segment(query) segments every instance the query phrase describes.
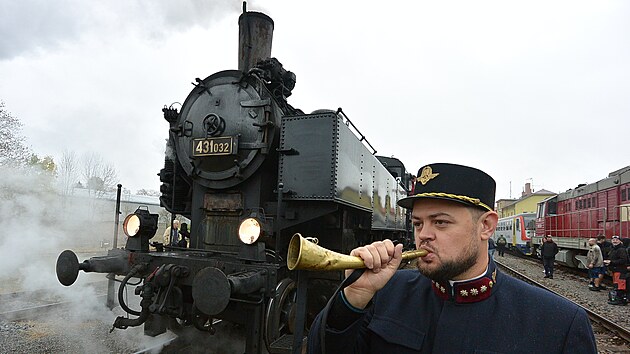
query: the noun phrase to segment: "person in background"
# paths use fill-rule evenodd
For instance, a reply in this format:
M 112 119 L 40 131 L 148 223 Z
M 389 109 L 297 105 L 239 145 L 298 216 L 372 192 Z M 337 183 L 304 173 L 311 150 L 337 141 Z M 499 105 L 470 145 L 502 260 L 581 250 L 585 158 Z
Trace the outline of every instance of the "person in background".
M 601 234 L 597 236 L 597 243 L 600 248 L 603 258 L 604 261 L 608 259 L 608 257 L 609 253 L 612 248 L 612 244 L 611 242 L 607 240 L 605 236 Z M 608 270 L 608 269 L 605 263 L 604 264 L 602 269 L 603 273 L 599 275 L 600 281 L 600 290 L 604 290 L 607 288 L 606 287 L 603 283 L 603 279 Z
M 506 248 L 507 242 L 506 238 L 502 235 L 500 235 L 497 240 L 496 243 L 499 256 L 504 257 L 505 250 Z
M 489 238 L 488 243 L 488 249 L 489 255 L 491 259 L 494 259 L 494 254 L 496 249 L 496 245 L 494 240 L 491 238 Z
M 607 238 L 603 235 L 598 235 L 597 238 L 597 242 L 599 246 L 603 256 L 604 260 L 607 260 L 608 258 L 609 253 L 612 248 L 612 243 L 606 239 Z
M 555 256 L 559 251 L 557 244 L 552 239 L 551 235 L 547 235 L 544 239 L 544 241 L 541 247 L 541 254 L 543 259 L 543 263 L 545 272 L 545 277 L 543 278 L 548 278 L 553 279 L 553 275 L 554 267 Z
M 608 266 L 612 272 L 614 288 L 610 291 L 608 303 L 614 305 L 627 305 L 626 284 L 626 279 L 628 260 L 628 254 L 626 249 L 621 241 L 619 236 L 615 235 L 611 237 L 613 246 L 609 253 L 609 259 L 603 261 Z
M 164 245 L 167 246 L 177 246 L 178 241 L 181 239 L 181 234 L 179 233 L 180 221 L 176 219 L 172 221 L 172 228 L 171 226 L 167 227 L 163 235 Z
M 590 247 L 587 256 L 587 265 L 590 279 L 589 290 L 596 291 L 601 291 L 601 281 L 605 272 L 605 268 L 603 266 L 603 258 L 600 247 L 599 247 L 595 238 L 591 238 L 587 241 Z
M 498 214 L 493 210 L 496 184 L 492 177 L 479 169 L 453 164 L 439 163 L 422 167 L 412 196 L 399 200 L 398 205 L 411 210 L 416 248 L 428 251 L 427 255 L 417 259 L 417 269 L 398 269 L 402 260 L 402 244 L 395 245 L 389 240 L 379 241 L 354 249 L 350 254 L 362 258 L 367 268 L 363 271 L 346 270 L 345 287 L 331 297 L 329 302 L 312 324 L 308 338 L 307 353 L 502 353 L 518 351 L 524 353 L 597 353 L 596 343 L 587 314 L 583 309 L 565 299 L 502 273 L 488 254 L 488 243 L 498 224 Z M 505 335 L 506 325 L 514 333 L 528 333 L 527 337 Z M 357 281 L 350 282 L 357 275 Z
M 182 237 L 180 241 L 179 242 L 179 247 L 186 248 L 188 247 L 190 239 L 190 233 L 188 229 L 188 224 L 186 223 L 181 223 L 180 234 Z

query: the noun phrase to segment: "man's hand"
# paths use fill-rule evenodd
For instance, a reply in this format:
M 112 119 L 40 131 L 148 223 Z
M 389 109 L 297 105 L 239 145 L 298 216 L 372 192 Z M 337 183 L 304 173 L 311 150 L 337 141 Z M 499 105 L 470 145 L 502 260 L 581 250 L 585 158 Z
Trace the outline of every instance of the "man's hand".
M 354 249 L 350 255 L 362 258 L 365 264 L 367 269 L 359 279 L 344 289 L 344 294 L 349 303 L 356 308 L 365 308 L 376 292 L 385 286 L 397 270 L 402 260 L 402 243 L 395 246 L 388 238 L 387 240 L 375 242 L 370 245 L 365 246 Z M 351 274 L 353 270 L 346 270 L 346 277 Z

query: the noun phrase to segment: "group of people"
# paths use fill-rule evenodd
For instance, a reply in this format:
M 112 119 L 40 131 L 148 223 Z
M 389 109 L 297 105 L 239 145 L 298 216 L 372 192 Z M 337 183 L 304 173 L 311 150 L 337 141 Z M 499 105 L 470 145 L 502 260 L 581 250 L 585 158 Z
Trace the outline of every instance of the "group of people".
M 164 245 L 177 247 L 184 248 L 188 248 L 188 241 L 190 238 L 190 234 L 187 223 L 181 223 L 181 226 L 179 220 L 175 219 L 172 222 L 172 226 L 167 227 L 163 235 Z
M 495 251 L 498 251 L 499 256 L 504 257 L 505 252 L 507 244 L 507 242 L 506 238 L 502 235 L 501 235 L 497 238 L 496 243 L 491 237 L 488 241 L 488 250 L 490 258 L 494 259 L 494 255 Z
M 395 245 L 388 239 L 354 249 L 350 254 L 362 258 L 367 268 L 364 272 L 347 270 L 346 279 L 312 324 L 308 338 L 308 353 L 462 353 L 483 352 L 560 353 L 597 353 L 596 342 L 587 314 L 582 308 L 545 290 L 540 289 L 504 274 L 498 269 L 489 253 L 489 242 L 498 222 L 498 214 L 494 211 L 495 181 L 485 172 L 466 166 L 440 163 L 421 167 L 412 195 L 397 202 L 400 206 L 411 210 L 416 247 L 429 253 L 417 260 L 417 269 L 398 270 L 402 260 L 402 245 Z M 513 333 L 528 334 L 515 336 L 505 335 L 506 326 Z
M 589 239 L 589 250 L 587 256 L 587 266 L 589 270 L 589 276 L 591 280 L 589 284 L 589 289 L 595 291 L 600 291 L 607 288 L 601 283 L 608 268 L 611 271 L 613 280 L 613 288 L 608 295 L 608 303 L 614 305 L 627 305 L 626 279 L 630 270 L 630 260 L 629 253 L 630 251 L 622 241 L 618 235 L 613 235 L 610 242 L 602 234 L 596 238 Z

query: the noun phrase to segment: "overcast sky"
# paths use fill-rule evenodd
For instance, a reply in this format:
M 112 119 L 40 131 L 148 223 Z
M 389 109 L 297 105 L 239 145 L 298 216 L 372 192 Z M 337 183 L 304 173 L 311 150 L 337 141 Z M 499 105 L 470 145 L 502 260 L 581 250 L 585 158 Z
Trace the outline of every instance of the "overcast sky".
M 497 180 L 497 198 L 519 197 L 525 183 L 532 182 L 535 190 L 545 189 L 557 192 L 606 177 L 608 173 L 630 164 L 627 151 L 630 105 L 630 1 L 397 1 L 389 2 L 257 0 L 248 2 L 248 9 L 266 13 L 275 20 L 273 55 L 298 76 L 290 103 L 305 111 L 341 107 L 381 155 L 399 157 L 414 174 L 425 163 L 450 162 L 480 167 Z M 0 96 L 9 111 L 24 122 L 23 132 L 36 154 L 60 157 L 63 151 L 96 152 L 117 169 L 121 184 L 134 191 L 141 188 L 159 189 L 158 173 L 163 164 L 168 125 L 162 117 L 161 107 L 185 100 L 196 77 L 204 78 L 217 71 L 237 68 L 238 19 L 243 2 L 230 0 L 121 0 L 99 1 L 73 0 L 0 0 Z

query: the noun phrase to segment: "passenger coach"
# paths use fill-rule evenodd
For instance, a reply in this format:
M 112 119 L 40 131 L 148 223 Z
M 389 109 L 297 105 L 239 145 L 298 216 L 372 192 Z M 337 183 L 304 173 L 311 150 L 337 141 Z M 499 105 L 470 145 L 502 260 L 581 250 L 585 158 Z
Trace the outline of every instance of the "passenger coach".
M 535 232 L 535 213 L 523 213 L 499 219 L 499 221 L 493 237 L 495 241 L 501 236 L 505 237 L 508 249 L 514 249 L 525 255 L 529 255 L 532 253 L 531 248 L 531 240 Z

